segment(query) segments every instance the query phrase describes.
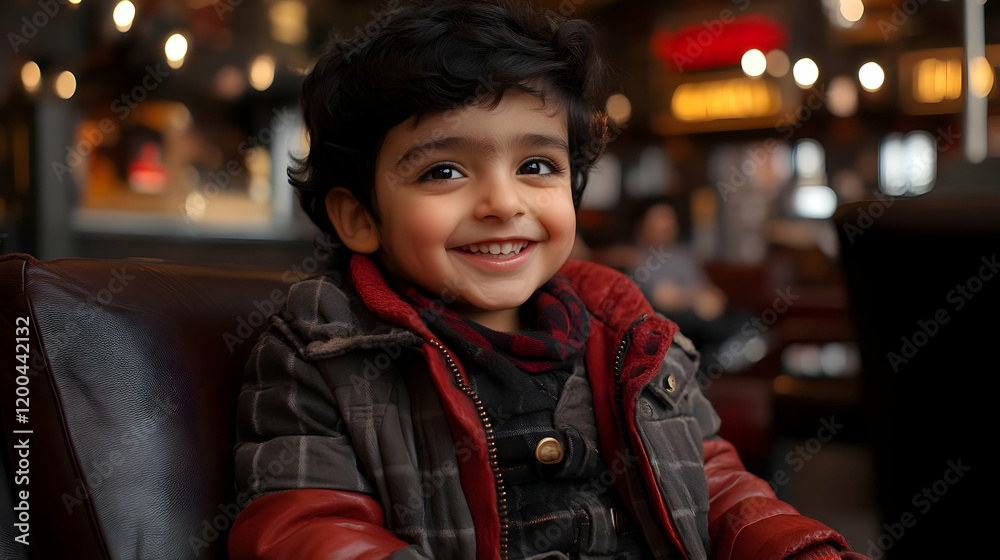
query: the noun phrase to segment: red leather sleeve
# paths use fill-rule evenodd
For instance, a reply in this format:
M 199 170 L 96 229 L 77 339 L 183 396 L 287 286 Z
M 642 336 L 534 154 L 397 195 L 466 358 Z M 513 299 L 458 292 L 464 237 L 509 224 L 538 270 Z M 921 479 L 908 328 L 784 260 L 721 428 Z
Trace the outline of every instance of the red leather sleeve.
M 228 543 L 230 560 L 268 559 L 337 560 L 384 559 L 395 551 L 409 545 L 384 528 L 383 510 L 376 501 L 362 494 L 322 489 L 297 489 L 262 496 L 252 501 L 237 517 L 231 530 Z
M 710 557 L 721 560 L 782 559 L 793 555 L 817 543 L 826 543 L 844 550 L 849 550 L 849 545 L 843 537 L 822 523 L 801 515 L 788 504 L 779 500 L 766 482 L 746 471 L 732 443 L 719 439 L 704 442 L 705 454 L 705 471 L 709 486 L 710 506 L 709 513 Z

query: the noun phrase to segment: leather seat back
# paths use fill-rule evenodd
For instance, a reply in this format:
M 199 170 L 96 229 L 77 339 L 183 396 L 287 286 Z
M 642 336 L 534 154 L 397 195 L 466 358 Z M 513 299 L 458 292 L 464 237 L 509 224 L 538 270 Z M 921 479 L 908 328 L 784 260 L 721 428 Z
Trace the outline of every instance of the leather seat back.
M 5 533 L 24 515 L 19 493 L 27 491 L 30 551 L 37 558 L 224 558 L 229 527 L 243 504 L 235 494 L 232 476 L 235 400 L 247 356 L 271 311 L 283 303 L 289 278 L 280 271 L 205 266 L 146 259 L 103 260 L 64 259 L 42 262 L 24 254 L 0 256 L 0 309 L 5 363 L 29 367 L 0 371 L 0 392 L 4 397 L 2 421 L 5 435 L 3 501 L 14 504 L 1 512 Z M 26 548 L 13 541 L 23 526 L 3 536 L 4 557 L 25 557 Z

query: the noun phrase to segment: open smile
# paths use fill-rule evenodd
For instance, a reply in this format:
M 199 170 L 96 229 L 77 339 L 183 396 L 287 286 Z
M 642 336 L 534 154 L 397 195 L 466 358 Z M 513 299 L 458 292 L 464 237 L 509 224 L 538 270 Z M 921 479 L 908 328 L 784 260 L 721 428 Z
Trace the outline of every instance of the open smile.
M 459 247 L 459 250 L 473 254 L 503 258 L 510 258 L 520 253 L 530 242 L 526 240 L 511 241 L 470 244 Z
M 492 272 L 507 272 L 516 269 L 526 262 L 537 244 L 533 241 L 523 240 L 509 240 L 503 241 L 474 243 L 454 248 L 455 252 L 472 264 Z

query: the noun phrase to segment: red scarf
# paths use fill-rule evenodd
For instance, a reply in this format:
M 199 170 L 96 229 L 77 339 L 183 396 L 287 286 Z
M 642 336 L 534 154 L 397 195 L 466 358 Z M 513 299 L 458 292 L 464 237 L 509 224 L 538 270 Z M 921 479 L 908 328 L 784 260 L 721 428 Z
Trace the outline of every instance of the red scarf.
M 557 275 L 536 291 L 520 309 L 528 329 L 512 333 L 495 331 L 474 321 L 465 319 L 433 302 L 429 297 L 413 286 L 394 278 L 390 283 L 404 300 L 415 308 L 430 330 L 442 338 L 448 346 L 472 359 L 486 369 L 496 368 L 498 360 L 506 361 L 515 367 L 527 372 L 534 373 L 565 367 L 579 355 L 585 345 L 588 330 L 587 311 L 568 280 Z

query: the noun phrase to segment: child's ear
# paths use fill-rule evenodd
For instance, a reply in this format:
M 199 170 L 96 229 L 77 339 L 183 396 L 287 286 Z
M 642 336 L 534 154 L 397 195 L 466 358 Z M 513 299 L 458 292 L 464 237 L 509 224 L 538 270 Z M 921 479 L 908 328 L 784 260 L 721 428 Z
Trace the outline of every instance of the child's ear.
M 350 191 L 342 187 L 334 187 L 326 195 L 325 202 L 327 213 L 341 240 L 346 246 L 354 252 L 368 254 L 373 253 L 380 248 L 380 239 L 373 215 L 356 198 Z

